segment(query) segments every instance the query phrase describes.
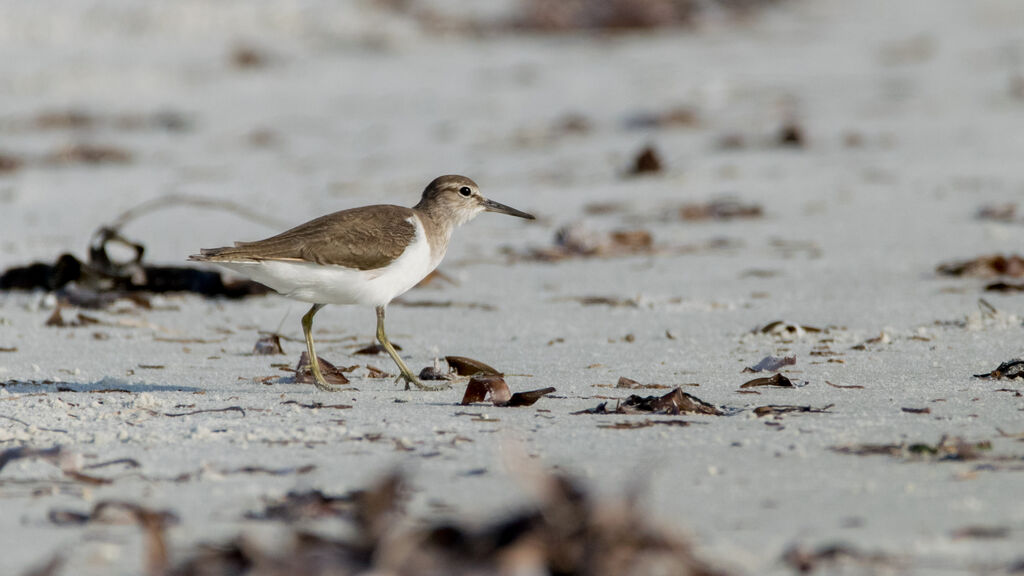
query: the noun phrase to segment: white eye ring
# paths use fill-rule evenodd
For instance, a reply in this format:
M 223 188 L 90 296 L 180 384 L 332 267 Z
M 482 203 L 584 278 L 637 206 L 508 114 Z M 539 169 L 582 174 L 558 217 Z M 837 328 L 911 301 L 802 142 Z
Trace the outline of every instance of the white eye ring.
M 464 197 L 468 197 L 472 195 L 472 190 L 468 186 L 464 186 L 459 189 L 459 193 Z

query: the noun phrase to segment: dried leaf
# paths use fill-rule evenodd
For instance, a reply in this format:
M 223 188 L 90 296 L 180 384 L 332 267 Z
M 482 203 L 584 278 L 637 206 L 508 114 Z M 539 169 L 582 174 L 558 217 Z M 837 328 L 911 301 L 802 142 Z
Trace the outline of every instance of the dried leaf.
M 329 362 L 318 356 L 321 372 L 328 384 L 342 385 L 350 383 L 341 370 Z M 304 351 L 301 353 L 299 361 L 294 371 L 295 375 L 295 382 L 302 384 L 313 384 L 314 380 L 310 366 L 308 353 Z
M 374 343 L 363 347 L 355 351 L 354 354 L 367 355 L 376 355 L 387 352 L 383 345 L 379 343 Z M 392 344 L 396 351 L 401 351 L 402 347 L 392 342 Z
M 498 405 L 507 403 L 511 398 L 511 393 L 505 381 L 501 376 L 493 375 L 479 375 L 473 377 L 468 384 L 461 403 L 463 405 L 467 405 L 473 403 L 482 402 L 489 398 L 493 404 Z
M 511 398 L 506 405 L 509 407 L 519 407 L 530 406 L 537 402 L 542 397 L 557 390 L 553 387 L 544 388 L 530 391 L 519 392 L 513 393 Z
M 609 410 L 605 402 L 592 409 L 580 411 L 574 414 L 624 414 L 655 413 L 675 415 L 689 413 L 716 415 L 725 414 L 720 409 L 692 395 L 685 393 L 678 387 L 663 396 L 651 396 L 643 397 L 632 395 L 617 404 L 614 409 Z
M 905 413 L 916 414 L 931 414 L 930 408 L 926 407 L 922 408 L 918 408 L 902 407 L 901 411 Z
M 763 217 L 763 208 L 757 204 L 744 204 L 737 199 L 723 198 L 700 204 L 691 203 L 682 205 L 678 210 L 679 218 L 686 221 L 715 220 L 726 221 L 736 219 L 751 219 Z
M 367 373 L 367 377 L 376 379 L 385 378 L 390 378 L 392 375 L 377 367 L 368 364 L 366 365 Z
M 749 381 L 741 385 L 740 388 L 751 388 L 765 386 L 772 386 L 779 387 L 794 388 L 795 386 L 790 379 L 780 373 L 777 373 L 770 377 L 757 378 Z
M 498 376 L 503 376 L 503 374 L 492 367 L 482 362 L 467 357 L 457 356 L 445 356 L 445 360 L 453 371 L 460 376 L 473 376 L 479 374 Z

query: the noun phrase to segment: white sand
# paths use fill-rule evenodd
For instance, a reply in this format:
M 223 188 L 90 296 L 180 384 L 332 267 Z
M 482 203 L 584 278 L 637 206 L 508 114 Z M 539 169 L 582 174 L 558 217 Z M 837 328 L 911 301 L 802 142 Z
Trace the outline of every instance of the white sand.
M 64 446 L 85 464 L 132 457 L 142 466 L 82 470 L 117 481 L 93 488 L 71 480 L 46 461 L 20 460 L 0 471 L 0 574 L 19 574 L 61 550 L 71 559 L 65 574 L 138 574 L 142 539 L 134 526 L 55 527 L 47 518 L 51 509 L 89 510 L 96 501 L 119 498 L 175 511 L 183 520 L 170 531 L 173 559 L 181 559 L 194 544 L 268 529 L 241 517 L 270 497 L 313 486 L 334 494 L 361 487 L 397 465 L 410 471 L 416 487 L 413 516 L 489 518 L 527 498 L 508 467 L 522 454 L 581 475 L 600 493 L 616 494 L 640 480 L 652 515 L 694 536 L 703 556 L 745 574 L 787 574 L 780 558 L 786 548 L 834 543 L 901 557 L 900 573 L 972 574 L 1024 559 L 1023 443 L 997 433 L 1024 434 L 1024 404 L 1021 383 L 971 378 L 1023 353 L 1021 297 L 982 293 L 982 280 L 937 278 L 937 263 L 989 253 L 1021 251 L 1024 227 L 976 220 L 980 205 L 1019 201 L 1024 190 L 1024 100 L 1011 94 L 1012 79 L 1024 75 L 1024 9 L 1016 2 L 796 2 L 740 25 L 607 38 L 448 35 L 438 40 L 410 21 L 382 12 L 311 1 L 274 9 L 190 1 L 146 9 L 122 0 L 101 0 L 73 8 L 9 2 L 0 7 L 0 152 L 37 156 L 80 140 L 118 146 L 135 154 L 131 164 L 96 167 L 30 165 L 0 178 L 0 268 L 83 251 L 94 228 L 145 199 L 181 192 L 240 201 L 289 225 L 335 209 L 382 201 L 411 205 L 426 182 L 441 173 L 466 173 L 493 199 L 540 215 L 537 224 L 486 214 L 457 232 L 442 270 L 460 282 L 414 290 L 405 299 L 492 304 L 498 309 L 390 307 L 389 331 L 415 370 L 446 354 L 468 355 L 507 371 L 513 391 L 556 386 L 556 395 L 525 409 L 456 406 L 462 391 L 406 392 L 389 380 L 357 379 L 351 392 L 328 395 L 308 386 L 262 381 L 298 359 L 300 341 L 285 341 L 286 357 L 251 356 L 258 330 L 277 330 L 297 340 L 304 306 L 275 296 L 228 303 L 190 296 L 158 298 L 154 310 L 91 312 L 103 325 L 60 329 L 42 326 L 51 312 L 42 294 L 0 295 L 0 348 L 0 380 L 57 381 L 73 389 L 129 389 L 131 394 L 56 392 L 57 384 L 0 386 L 0 413 L 31 425 L 0 419 L 0 448 Z M 694 426 L 615 430 L 597 426 L 645 417 L 569 415 L 629 391 L 605 388 L 620 376 L 663 384 L 700 383 L 687 392 L 732 409 L 775 404 L 834 405 L 828 414 L 788 415 L 773 427 L 747 410 L 731 417 L 686 417 Z M 666 247 L 699 246 L 724 237 L 732 247 L 679 254 L 507 265 L 501 250 L 550 246 L 555 229 L 573 220 L 598 230 L 645 227 Z M 181 208 L 134 222 L 124 232 L 146 244 L 151 262 L 178 263 L 198 249 L 275 232 L 232 215 Z M 395 371 L 387 357 L 349 356 L 373 337 L 373 312 L 329 307 L 316 317 L 321 355 L 339 365 L 367 364 Z M 193 124 L 185 133 L 149 129 L 37 130 L 25 125 L 39 112 L 74 108 L 107 115 L 179 111 Z M 993 443 L 984 461 L 936 462 L 834 453 L 832 445 L 939 441 L 943 435 Z M 727 194 L 765 206 L 762 220 L 688 223 L 661 218 L 682 204 Z M 770 354 L 798 356 L 787 375 L 807 386 L 740 395 L 741 369 Z M 627 130 L 630 116 L 689 105 L 700 115 L 696 128 Z M 667 172 L 638 180 L 620 177 L 643 144 L 655 143 Z M 778 319 L 833 329 L 787 342 L 749 330 Z M 227 56 L 237 41 L 268 52 L 267 68 L 235 70 Z M 766 143 L 787 117 L 804 127 L 808 146 L 784 150 Z M 588 134 L 548 136 L 568 112 L 584 115 L 594 127 Z M 637 307 L 582 306 L 570 298 L 595 295 L 638 299 Z M 1010 534 L 992 540 L 953 537 L 967 526 L 1006 527 Z M 231 472 L 247 465 L 281 470 L 311 464 L 315 470 L 274 476 Z M 624 202 L 628 212 L 587 217 L 585 204 Z M 724 151 L 716 143 L 727 134 L 742 134 L 746 148 Z M 287 401 L 353 404 L 350 410 L 300 408 Z M 260 129 L 275 135 L 270 146 L 254 147 L 247 136 Z M 246 409 L 174 418 L 169 414 L 229 406 Z M 840 364 L 810 352 L 827 339 Z M 1000 310 L 994 318 L 979 313 L 979 296 Z M 484 413 L 500 421 L 476 422 L 462 412 Z M 851 347 L 884 332 L 887 342 Z

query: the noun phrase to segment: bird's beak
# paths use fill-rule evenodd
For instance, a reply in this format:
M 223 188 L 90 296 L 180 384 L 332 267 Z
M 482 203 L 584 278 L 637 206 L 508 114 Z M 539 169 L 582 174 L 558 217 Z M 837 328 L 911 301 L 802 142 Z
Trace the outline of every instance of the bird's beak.
M 488 199 L 483 199 L 481 203 L 485 211 L 505 214 L 531 220 L 536 219 L 533 215 L 510 207 Z

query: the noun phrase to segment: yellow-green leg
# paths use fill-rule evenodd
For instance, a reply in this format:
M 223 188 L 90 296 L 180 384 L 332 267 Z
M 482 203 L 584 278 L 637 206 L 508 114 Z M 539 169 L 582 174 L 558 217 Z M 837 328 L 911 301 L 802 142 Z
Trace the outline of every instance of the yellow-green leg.
M 413 384 L 418 388 L 422 390 L 438 390 L 450 388 L 450 385 L 431 386 L 425 385 L 413 374 L 397 353 L 387 336 L 384 328 L 385 310 L 383 306 L 376 307 L 377 323 L 377 330 L 376 335 L 378 340 L 399 368 L 401 373 L 399 379 L 404 380 L 406 384 L 405 389 L 409 390 L 409 384 Z
M 314 378 L 314 383 L 318 389 L 329 391 L 338 391 L 343 389 L 343 387 L 329 384 L 322 374 L 318 358 L 316 354 L 311 330 L 314 315 L 326 305 L 323 304 L 314 304 L 307 313 L 303 316 L 301 321 L 309 358 L 310 368 Z

